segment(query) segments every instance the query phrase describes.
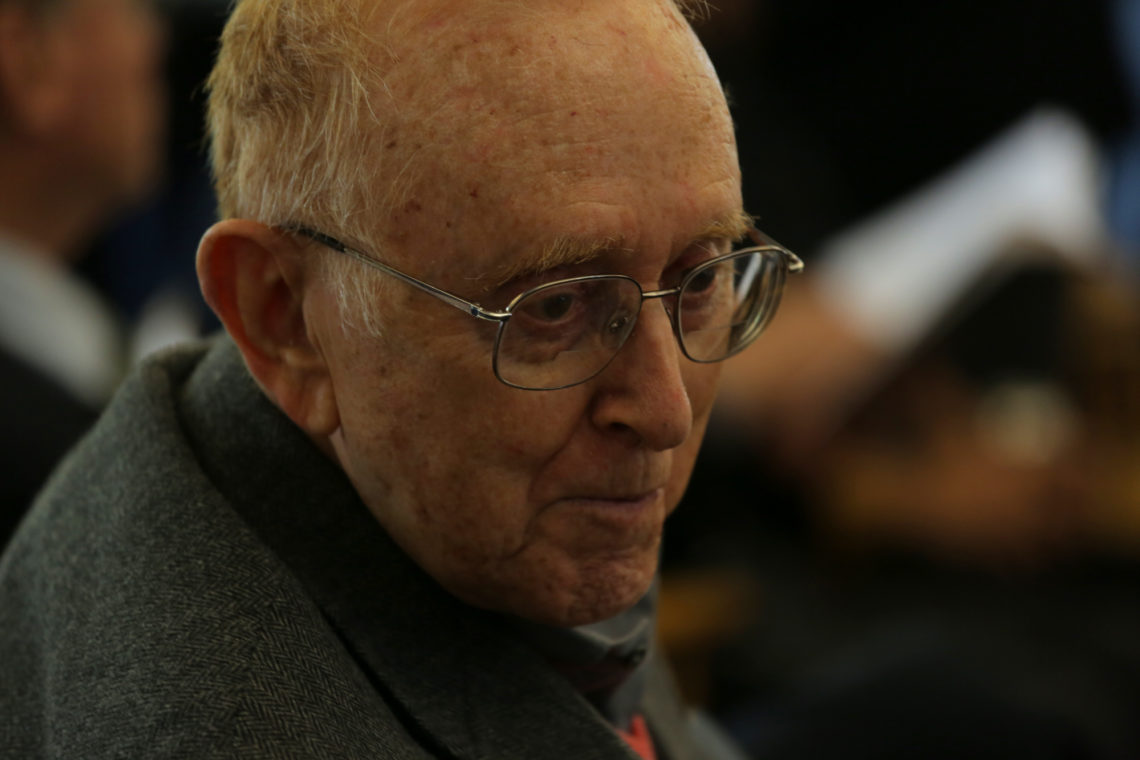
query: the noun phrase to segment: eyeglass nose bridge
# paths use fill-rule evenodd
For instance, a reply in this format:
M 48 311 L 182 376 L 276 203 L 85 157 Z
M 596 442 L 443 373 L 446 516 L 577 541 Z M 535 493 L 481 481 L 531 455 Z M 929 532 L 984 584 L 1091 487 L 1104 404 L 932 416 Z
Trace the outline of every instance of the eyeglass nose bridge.
M 677 313 L 678 306 L 675 302 L 671 304 L 668 297 L 678 297 L 682 289 L 681 285 L 671 288 L 646 291 L 641 288 L 640 284 L 630 278 L 621 278 L 628 279 L 636 285 L 640 294 L 637 311 L 633 315 L 633 324 L 624 333 L 620 342 L 613 348 L 613 352 L 605 365 L 598 372 L 603 371 L 617 356 L 625 347 L 638 329 L 645 306 L 645 302 L 651 300 L 660 300 L 670 325 L 670 329 L 681 353 L 687 356 L 681 336 Z
M 678 296 L 683 288 L 679 285 L 673 288 L 645 291 L 636 280 L 624 275 L 607 275 L 604 279 L 623 280 L 627 281 L 635 287 L 640 295 L 636 312 L 631 313 L 632 324 L 612 349 L 607 359 L 595 369 L 590 375 L 566 384 L 549 387 L 540 387 L 517 382 L 503 375 L 501 364 L 501 346 L 504 334 L 515 303 L 511 304 L 505 312 L 485 312 L 479 316 L 492 319 L 499 323 L 493 354 L 493 368 L 498 379 L 506 385 L 518 388 L 540 390 L 558 390 L 587 382 L 603 372 L 623 350 L 638 327 L 646 300 L 666 299 L 670 296 Z M 670 329 L 682 354 L 687 355 L 681 340 L 676 314 L 677 308 L 670 305 L 668 300 L 662 300 L 662 305 L 670 325 Z M 581 279 L 602 279 L 602 277 Z
M 680 334 L 677 319 L 677 308 L 676 298 L 680 293 L 682 285 L 671 288 L 647 291 L 641 290 L 641 304 L 638 314 L 638 320 L 645 305 L 645 301 L 652 300 L 660 300 L 672 327 L 675 339 L 680 343 Z
M 682 290 L 682 284 L 672 288 L 646 291 L 642 289 L 640 284 L 631 278 L 620 276 L 621 278 L 632 281 L 637 287 L 640 294 L 637 311 L 632 314 L 632 325 L 625 331 L 620 342 L 614 346 L 608 359 L 589 377 L 574 384 L 587 382 L 606 370 L 626 347 L 642 322 L 646 301 L 653 300 L 660 300 L 678 351 L 687 358 L 688 354 L 684 347 L 677 315 L 679 304 L 674 300 L 671 305 L 669 297 L 678 297 Z

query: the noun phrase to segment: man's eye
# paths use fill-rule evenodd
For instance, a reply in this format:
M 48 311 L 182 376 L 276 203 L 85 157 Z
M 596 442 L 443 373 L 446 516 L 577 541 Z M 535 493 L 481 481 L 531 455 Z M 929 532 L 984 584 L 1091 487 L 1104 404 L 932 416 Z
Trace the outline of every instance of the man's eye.
M 688 282 L 686 288 L 686 292 L 695 294 L 704 292 L 711 289 L 716 283 L 719 267 L 711 266 L 693 275 Z
M 517 314 L 523 317 L 535 328 L 563 327 L 585 316 L 585 310 L 590 298 L 587 286 L 583 284 L 571 286 L 561 286 L 534 293 L 519 303 L 515 310 Z
M 550 321 L 556 321 L 566 316 L 570 311 L 574 302 L 574 297 L 566 292 L 543 297 L 529 310 L 532 316 Z

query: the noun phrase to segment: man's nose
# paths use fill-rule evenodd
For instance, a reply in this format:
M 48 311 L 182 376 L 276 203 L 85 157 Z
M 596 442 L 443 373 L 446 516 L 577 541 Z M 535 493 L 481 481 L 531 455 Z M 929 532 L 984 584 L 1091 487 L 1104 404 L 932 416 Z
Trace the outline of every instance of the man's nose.
M 592 420 L 599 429 L 611 432 L 626 432 L 654 450 L 666 450 L 678 446 L 686 440 L 692 428 L 693 417 L 691 404 L 682 373 L 682 363 L 688 361 L 682 354 L 675 338 L 671 322 L 662 303 L 645 303 L 634 331 L 606 369 L 597 377 L 597 392 L 592 409 Z

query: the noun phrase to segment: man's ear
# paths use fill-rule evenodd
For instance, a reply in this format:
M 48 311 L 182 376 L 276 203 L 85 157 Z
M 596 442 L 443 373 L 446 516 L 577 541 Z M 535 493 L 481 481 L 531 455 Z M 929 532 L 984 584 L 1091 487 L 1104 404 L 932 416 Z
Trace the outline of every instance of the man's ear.
M 310 280 L 300 248 L 292 237 L 251 220 L 231 219 L 214 224 L 203 236 L 197 253 L 197 272 L 203 295 L 237 345 L 256 381 L 284 412 L 309 435 L 318 438 L 328 437 L 340 424 L 329 370 L 306 317 L 305 299 Z

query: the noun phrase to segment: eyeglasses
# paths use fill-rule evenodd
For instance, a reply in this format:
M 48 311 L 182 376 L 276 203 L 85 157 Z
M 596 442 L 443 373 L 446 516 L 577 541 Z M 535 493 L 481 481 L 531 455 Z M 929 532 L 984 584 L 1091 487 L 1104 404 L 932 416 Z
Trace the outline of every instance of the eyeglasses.
M 399 279 L 478 319 L 499 323 L 491 364 L 496 377 L 506 385 L 527 390 L 556 390 L 584 383 L 604 370 L 632 334 L 645 299 L 661 299 L 672 322 L 674 333 L 685 356 L 697 363 L 719 362 L 750 346 L 771 320 L 780 302 L 787 274 L 801 272 L 805 264 L 794 254 L 752 228 L 748 233 L 755 245 L 704 261 L 686 272 L 676 287 L 645 292 L 637 281 L 625 275 L 590 275 L 558 280 L 531 288 L 514 297 L 502 311 L 493 311 L 406 274 L 330 236 L 302 226 L 288 226 L 285 230 L 305 237 Z

